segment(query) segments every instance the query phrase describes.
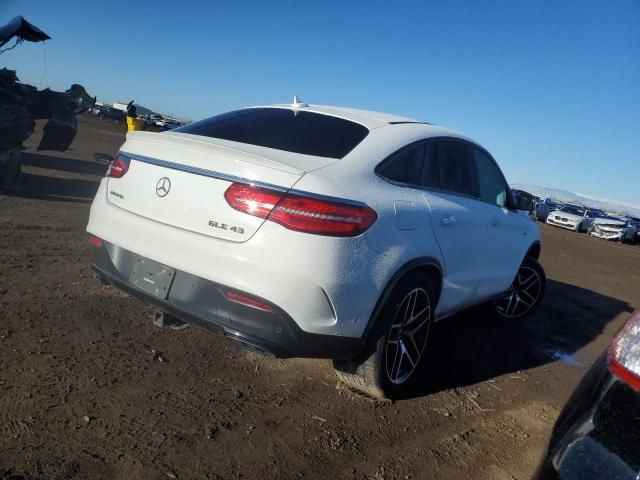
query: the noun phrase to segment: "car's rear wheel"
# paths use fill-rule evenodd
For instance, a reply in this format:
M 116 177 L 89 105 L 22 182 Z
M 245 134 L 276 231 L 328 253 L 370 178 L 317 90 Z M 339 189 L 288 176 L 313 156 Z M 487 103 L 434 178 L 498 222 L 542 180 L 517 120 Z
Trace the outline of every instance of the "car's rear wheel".
M 345 361 L 333 361 L 339 379 L 351 388 L 376 398 L 393 398 L 406 395 L 411 388 L 416 372 L 420 369 L 427 346 L 435 309 L 435 290 L 429 276 L 418 271 L 407 275 L 400 281 L 382 308 L 374 325 L 365 352 L 357 358 Z
M 500 318 L 507 319 L 516 319 L 524 317 L 531 314 L 538 306 L 544 295 L 546 284 L 546 275 L 541 265 L 534 258 L 526 257 L 521 265 L 511 286 L 506 296 L 493 302 L 493 307 L 496 313 Z

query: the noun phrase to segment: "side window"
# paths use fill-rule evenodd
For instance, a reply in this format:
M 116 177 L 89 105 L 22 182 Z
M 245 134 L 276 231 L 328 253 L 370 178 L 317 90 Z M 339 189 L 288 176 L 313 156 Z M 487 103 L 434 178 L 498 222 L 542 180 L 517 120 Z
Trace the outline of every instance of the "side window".
M 392 181 L 406 184 L 419 185 L 422 173 L 424 153 L 424 144 L 421 143 L 399 151 L 390 158 L 379 172 L 380 175 Z
M 507 207 L 507 197 L 508 187 L 501 173 L 493 160 L 480 150 L 474 148 L 474 155 L 477 168 L 480 192 L 479 195 L 482 200 L 496 205 L 500 207 Z
M 440 189 L 440 172 L 436 146 L 433 142 L 425 144 L 424 164 L 422 172 L 421 185 L 427 187 Z
M 469 158 L 468 149 L 464 143 L 454 142 L 437 142 L 437 155 L 440 173 L 440 188 L 443 190 L 469 195 L 473 195 L 474 191 L 474 176 L 471 159 Z

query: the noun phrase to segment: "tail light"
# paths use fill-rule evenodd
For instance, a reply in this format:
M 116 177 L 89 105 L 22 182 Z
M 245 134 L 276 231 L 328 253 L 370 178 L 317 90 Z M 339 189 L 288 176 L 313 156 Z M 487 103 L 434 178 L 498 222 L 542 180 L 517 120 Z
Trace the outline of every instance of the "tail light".
M 376 211 L 365 205 L 353 205 L 346 203 L 325 200 L 299 195 L 289 194 L 273 190 L 240 183 L 233 183 L 225 193 L 225 198 L 231 207 L 245 213 L 272 221 L 292 230 L 321 235 L 345 237 L 358 235 L 366 231 L 377 219 Z
M 88 238 L 89 243 L 90 243 L 96 247 L 100 248 L 102 247 L 104 243 L 103 240 L 95 236 L 91 235 L 89 235 Z
M 131 160 L 130 158 L 124 155 L 119 153 L 111 162 L 108 168 L 106 175 L 108 177 L 116 178 L 120 178 L 125 175 L 129 168 Z
M 283 197 L 283 193 L 271 190 L 240 183 L 233 183 L 225 192 L 224 197 L 231 207 L 239 211 L 261 218 L 267 218 L 271 212 Z
M 226 298 L 233 302 L 252 308 L 263 311 L 268 313 L 272 313 L 273 311 L 272 307 L 261 301 L 257 299 L 244 294 L 232 291 L 225 291 L 224 294 Z
M 640 391 L 640 313 L 638 313 L 625 324 L 615 337 L 610 348 L 609 355 L 609 362 L 612 373 L 636 390 Z

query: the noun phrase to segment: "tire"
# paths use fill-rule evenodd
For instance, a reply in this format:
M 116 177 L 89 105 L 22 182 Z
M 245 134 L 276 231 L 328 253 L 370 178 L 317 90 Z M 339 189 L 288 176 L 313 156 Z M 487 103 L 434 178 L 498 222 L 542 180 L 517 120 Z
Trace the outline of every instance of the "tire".
M 435 289 L 432 279 L 422 272 L 411 272 L 401 279 L 381 309 L 369 337 L 366 350 L 359 356 L 350 360 L 333 362 L 338 378 L 350 388 L 375 398 L 396 398 L 404 396 L 411 391 L 416 372 L 420 370 L 428 345 L 428 341 L 436 305 Z
M 520 319 L 530 315 L 536 310 L 544 296 L 546 285 L 546 275 L 542 266 L 534 258 L 526 257 L 523 261 L 511 286 L 508 294 L 503 298 L 493 302 L 493 309 L 498 318 L 511 321 L 516 319 Z

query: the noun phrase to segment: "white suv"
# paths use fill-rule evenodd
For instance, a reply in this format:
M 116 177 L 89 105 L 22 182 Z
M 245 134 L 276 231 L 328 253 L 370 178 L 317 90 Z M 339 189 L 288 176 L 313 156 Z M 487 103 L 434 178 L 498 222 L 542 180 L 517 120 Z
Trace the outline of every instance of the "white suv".
M 131 132 L 100 185 L 92 206 L 88 229 L 95 252 L 94 268 L 100 278 L 176 317 L 219 331 L 250 348 L 270 355 L 332 358 L 340 378 L 374 396 L 398 396 L 407 390 L 421 362 L 432 323 L 471 305 L 488 302 L 501 318 L 519 318 L 533 311 L 543 296 L 546 276 L 537 261 L 540 251 L 539 227 L 516 208 L 507 183 L 491 155 L 471 139 L 445 128 L 389 114 L 299 103 L 247 108 L 216 116 L 165 133 Z

